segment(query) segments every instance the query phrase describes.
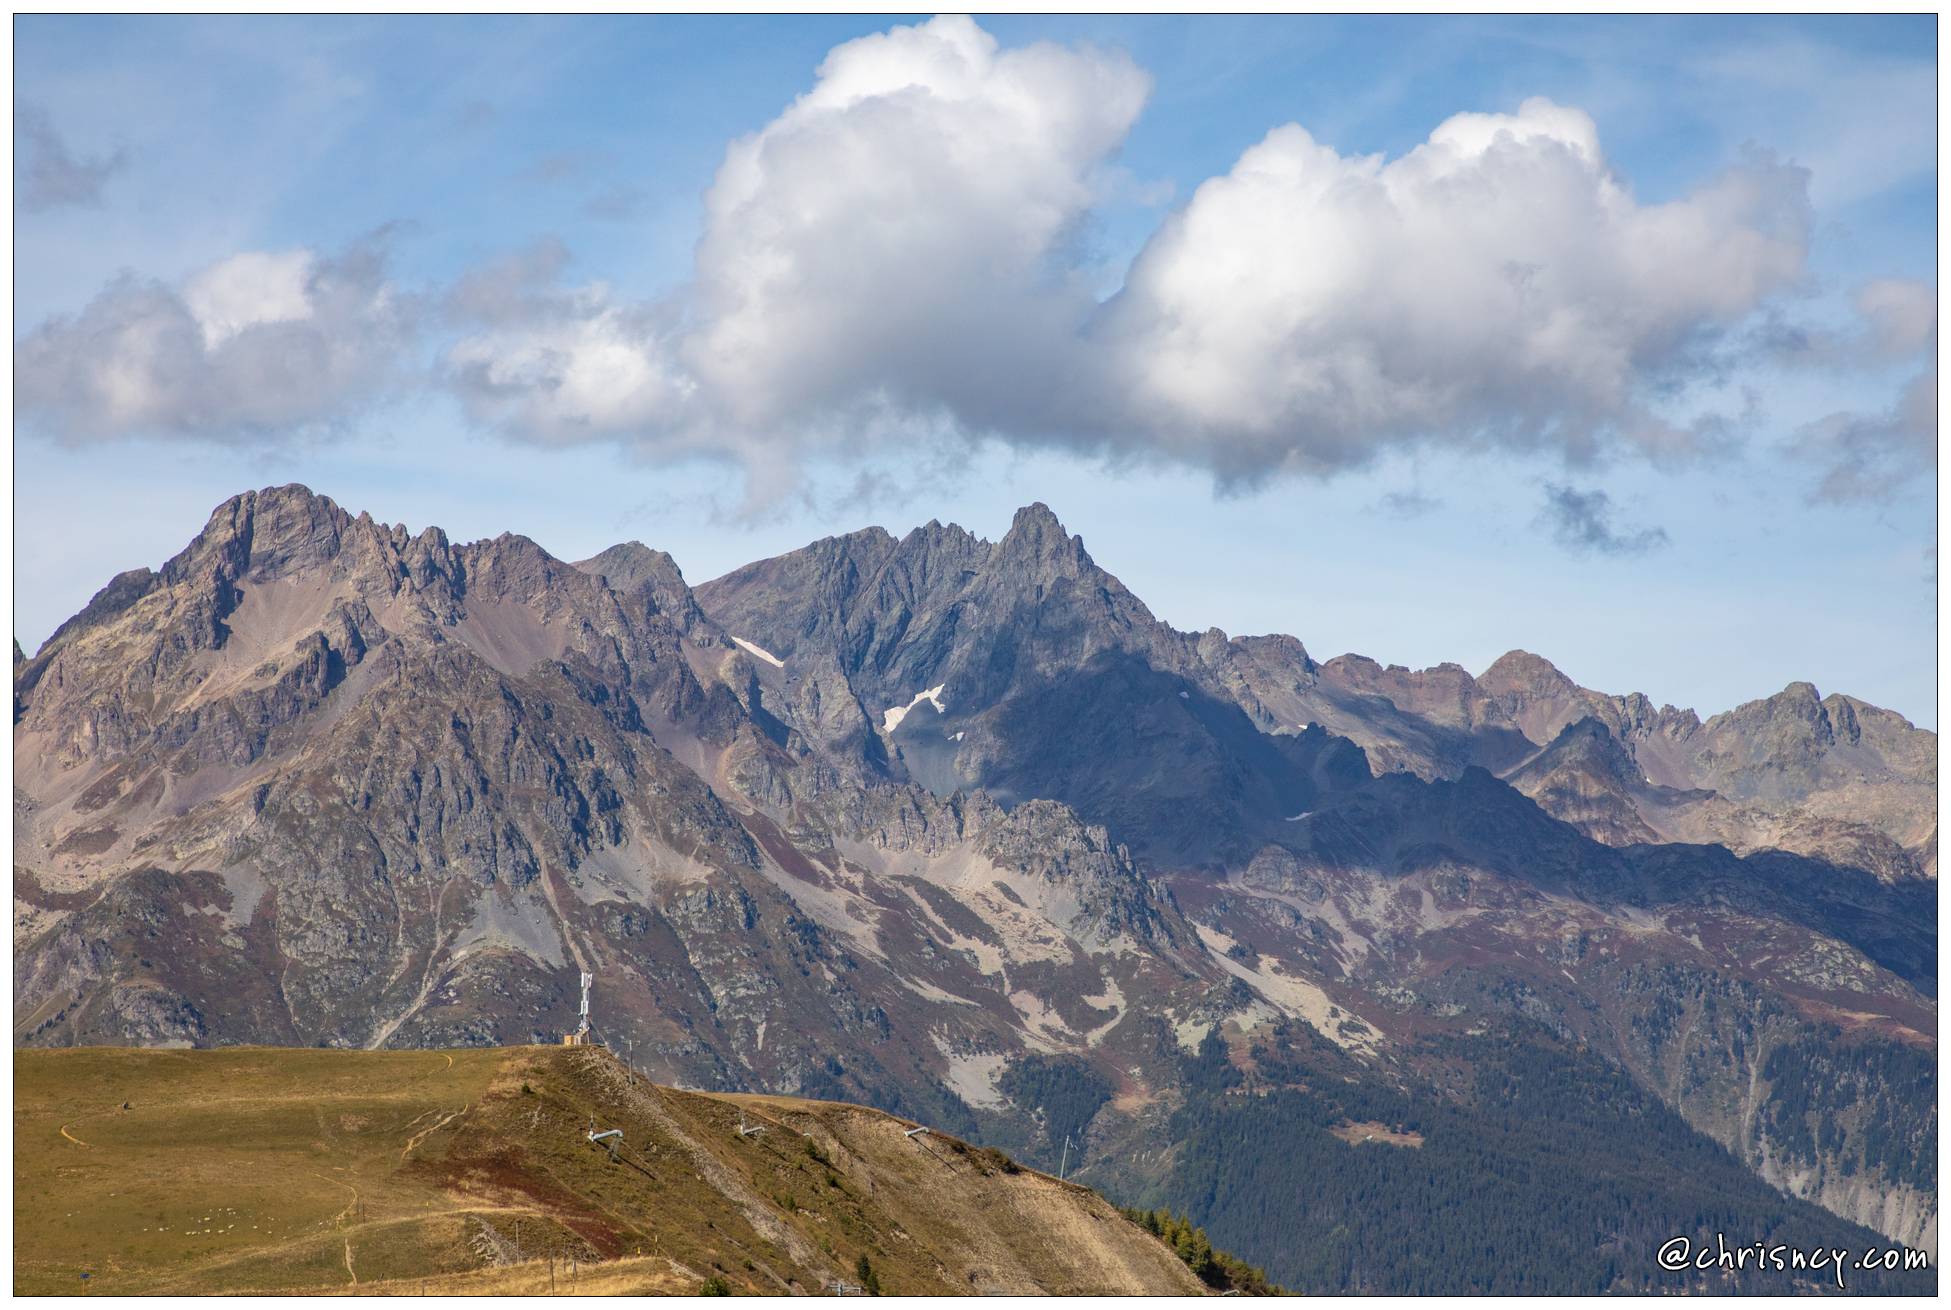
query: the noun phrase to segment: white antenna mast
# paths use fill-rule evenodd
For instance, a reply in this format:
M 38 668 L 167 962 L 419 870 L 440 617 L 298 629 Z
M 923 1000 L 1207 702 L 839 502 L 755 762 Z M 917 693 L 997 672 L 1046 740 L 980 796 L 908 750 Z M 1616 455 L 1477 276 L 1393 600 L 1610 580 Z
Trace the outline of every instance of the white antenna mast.
M 578 1026 L 574 1032 L 564 1038 L 564 1045 L 582 1045 L 588 1041 L 591 1026 L 590 1021 L 590 990 L 594 975 L 586 970 L 580 973 L 581 996 Z

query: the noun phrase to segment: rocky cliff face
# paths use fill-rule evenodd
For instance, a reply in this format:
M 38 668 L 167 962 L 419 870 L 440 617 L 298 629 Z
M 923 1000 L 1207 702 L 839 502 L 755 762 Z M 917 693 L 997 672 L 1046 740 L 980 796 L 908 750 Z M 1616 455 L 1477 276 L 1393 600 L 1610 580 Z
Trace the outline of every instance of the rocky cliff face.
M 1935 784 L 1931 736 L 1863 703 L 1802 688 L 1710 720 L 1579 689 L 1541 660 L 1513 654 L 1476 679 L 1452 665 L 1418 675 L 1351 657 L 1316 665 L 1297 639 L 1180 633 L 1161 623 L 1039 505 L 993 544 L 952 526 L 835 537 L 691 590 L 669 556 L 632 542 L 571 566 L 519 536 L 462 544 L 357 517 L 299 487 L 237 496 L 162 570 L 122 574 L 16 672 L 16 1042 L 403 1046 L 548 1041 L 574 1025 L 578 971 L 594 972 L 598 1031 L 659 1077 L 696 1086 L 848 1097 L 1005 1138 L 1043 1110 L 1019 1070 L 1061 1068 L 1108 1093 L 1085 1118 L 1084 1168 L 1111 1168 L 1144 1123 L 1187 1094 L 1185 1058 L 1207 1037 L 1300 1022 L 1376 1076 L 1442 1093 L 1424 1039 L 1519 1019 L 1600 1049 L 1770 1180 L 1909 1241 L 1935 1234 L 1935 1182 L 1900 1158 L 1936 1121 L 1905 1054 L 1935 1050 L 1934 832 L 1918 805 Z M 1849 1071 L 1847 1100 L 1804 1093 L 1808 1070 Z
M 1524 651 L 1511 651 L 1474 678 L 1455 664 L 1417 671 L 1346 655 L 1316 666 L 1295 643 L 1282 649 L 1271 639 L 1234 640 L 1235 696 L 1265 732 L 1290 732 L 1315 722 L 1362 745 L 1377 768 L 1451 779 L 1474 764 L 1507 778 L 1549 810 L 1605 842 L 1662 841 L 1717 842 L 1739 852 L 1781 848 L 1869 870 L 1891 880 L 1935 877 L 1936 738 L 1889 711 L 1800 683 L 1702 722 L 1693 711 L 1656 706 L 1641 694 L 1611 695 L 1580 687 L 1547 661 Z M 1618 745 L 1603 763 L 1589 753 L 1594 729 Z M 1568 744 L 1560 736 L 1589 722 Z

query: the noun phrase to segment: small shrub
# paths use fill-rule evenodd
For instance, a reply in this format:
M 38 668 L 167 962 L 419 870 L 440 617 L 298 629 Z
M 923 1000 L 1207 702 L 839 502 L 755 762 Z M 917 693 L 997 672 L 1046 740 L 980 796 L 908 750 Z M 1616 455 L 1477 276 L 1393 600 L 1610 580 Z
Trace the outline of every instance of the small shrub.
M 699 1289 L 699 1295 L 706 1296 L 727 1296 L 731 1295 L 729 1286 L 725 1280 L 721 1277 L 714 1275 L 704 1280 Z
M 1006 1175 L 1015 1175 L 1021 1173 L 1021 1167 L 1014 1159 L 996 1148 L 991 1147 L 980 1150 L 977 1154 L 986 1172 L 1000 1172 Z

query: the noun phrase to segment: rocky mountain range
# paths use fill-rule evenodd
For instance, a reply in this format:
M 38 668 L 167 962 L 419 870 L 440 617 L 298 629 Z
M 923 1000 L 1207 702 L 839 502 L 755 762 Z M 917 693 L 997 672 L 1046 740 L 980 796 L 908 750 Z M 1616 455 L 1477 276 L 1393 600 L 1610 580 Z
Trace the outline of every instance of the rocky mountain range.
M 1217 1197 L 1178 1196 L 1199 1107 L 1254 1114 L 1326 1076 L 1465 1113 L 1492 1048 L 1598 1061 L 1768 1185 L 1897 1240 L 1935 1248 L 1935 735 L 1864 702 L 1800 684 L 1713 718 L 1580 687 L 1537 656 L 1512 651 L 1475 678 L 1455 664 L 1417 672 L 1349 655 L 1318 664 L 1295 637 L 1180 632 L 1161 622 L 1039 504 L 993 543 L 952 525 L 834 537 L 691 588 L 670 556 L 633 542 L 571 564 L 517 535 L 466 544 L 377 522 L 294 485 L 236 496 L 163 568 L 121 574 L 16 670 L 15 1037 L 17 1044 L 432 1046 L 550 1041 L 574 1025 L 579 971 L 593 972 L 598 1032 L 661 1082 L 867 1101 L 1045 1161 L 1070 1142 L 1081 1176 L 1121 1198 L 1221 1213 Z M 1211 1223 L 1215 1237 L 1289 1281 L 1294 1253 L 1254 1248 Z M 1386 1289 L 1387 1274 L 1354 1272 L 1351 1288 Z

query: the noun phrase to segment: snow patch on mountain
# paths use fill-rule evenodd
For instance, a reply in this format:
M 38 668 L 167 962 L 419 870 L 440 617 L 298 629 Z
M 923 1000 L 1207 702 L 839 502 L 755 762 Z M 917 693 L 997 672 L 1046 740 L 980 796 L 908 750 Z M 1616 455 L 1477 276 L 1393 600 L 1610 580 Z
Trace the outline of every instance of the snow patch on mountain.
M 884 732 L 893 733 L 909 713 L 925 701 L 931 702 L 938 713 L 946 713 L 946 708 L 941 699 L 946 684 L 939 685 L 919 693 L 904 707 L 890 707 L 884 712 L 883 727 Z
M 752 642 L 734 635 L 730 638 L 738 645 L 752 655 L 778 668 L 783 668 L 783 660 Z

